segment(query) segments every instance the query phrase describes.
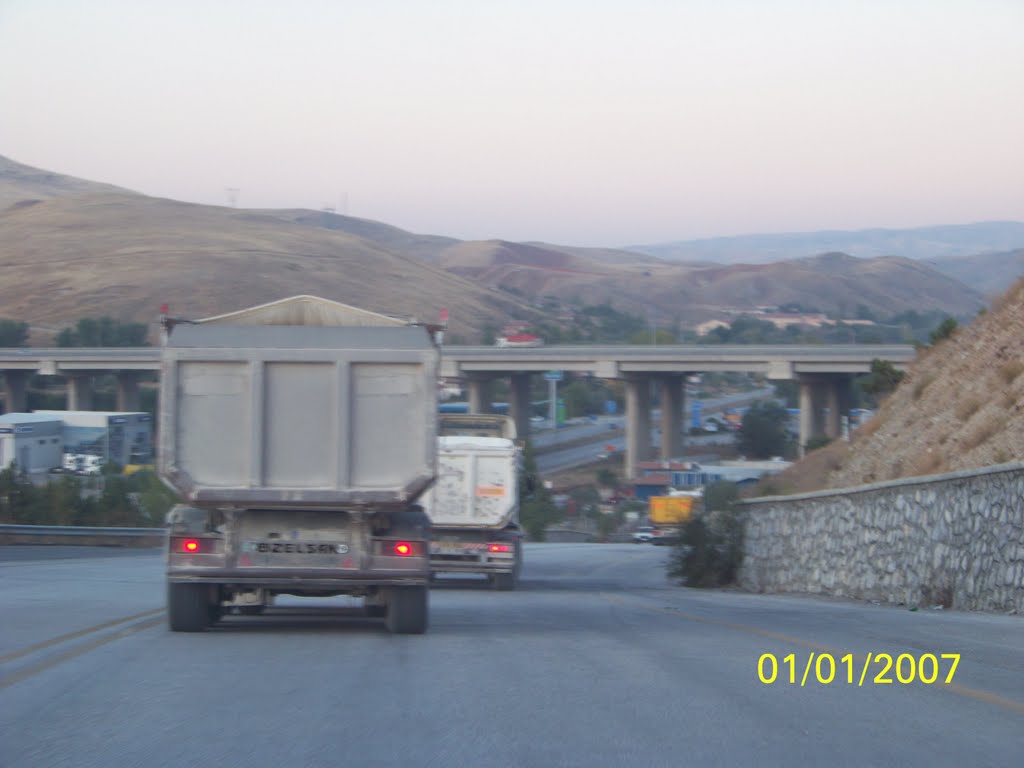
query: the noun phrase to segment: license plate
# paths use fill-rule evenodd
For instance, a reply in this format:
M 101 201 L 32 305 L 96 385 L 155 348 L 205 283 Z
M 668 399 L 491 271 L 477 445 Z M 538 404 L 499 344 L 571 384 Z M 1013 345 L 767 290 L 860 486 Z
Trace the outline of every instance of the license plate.
M 485 545 L 473 542 L 456 542 L 436 541 L 431 543 L 431 553 L 436 554 L 463 554 L 475 552 L 485 548 Z
M 243 546 L 243 551 L 251 553 L 264 554 L 292 554 L 315 555 L 343 555 L 349 553 L 349 545 L 342 543 L 318 542 L 274 541 L 246 541 Z

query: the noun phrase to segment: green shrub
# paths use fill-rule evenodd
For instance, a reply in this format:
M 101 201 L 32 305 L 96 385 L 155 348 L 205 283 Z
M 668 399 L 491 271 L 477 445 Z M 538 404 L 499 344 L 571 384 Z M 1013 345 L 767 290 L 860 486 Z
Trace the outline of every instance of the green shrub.
M 832 439 L 824 435 L 816 435 L 808 440 L 805 445 L 805 452 L 809 453 L 813 451 L 824 447 L 832 443 Z
M 742 562 L 745 524 L 744 515 L 737 507 L 738 490 L 734 483 L 718 482 L 705 489 L 705 511 L 695 515 L 683 526 L 680 537 L 669 558 L 668 576 L 683 585 L 701 588 L 721 587 L 735 582 Z

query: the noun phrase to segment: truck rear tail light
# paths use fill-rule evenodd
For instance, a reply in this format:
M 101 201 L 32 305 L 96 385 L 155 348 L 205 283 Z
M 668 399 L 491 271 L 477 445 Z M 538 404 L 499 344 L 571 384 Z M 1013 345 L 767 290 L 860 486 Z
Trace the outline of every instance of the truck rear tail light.
M 172 553 L 185 554 L 208 554 L 218 551 L 218 543 L 216 539 L 188 537 L 190 538 L 180 538 L 176 537 L 171 539 L 170 544 L 170 550 Z
M 384 540 L 382 541 L 377 541 L 374 550 L 377 554 L 385 556 L 408 558 L 409 557 L 423 557 L 425 553 L 425 549 L 424 542 L 420 541 L 396 540 Z
M 507 544 L 491 543 L 488 548 L 490 552 L 495 553 L 506 553 L 512 551 L 512 547 Z

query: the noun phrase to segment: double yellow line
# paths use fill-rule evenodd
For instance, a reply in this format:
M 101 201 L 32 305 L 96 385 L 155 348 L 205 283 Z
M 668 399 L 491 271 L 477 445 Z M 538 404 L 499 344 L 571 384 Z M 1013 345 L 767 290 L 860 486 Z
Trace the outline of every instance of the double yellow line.
M 56 666 L 70 659 L 75 658 L 105 645 L 157 625 L 163 621 L 164 608 L 141 612 L 65 634 L 21 648 L 0 657 L 0 664 L 6 664 L 46 649 L 92 635 L 98 632 L 125 624 L 129 625 L 114 633 L 100 636 L 82 644 L 76 645 L 56 655 L 41 660 L 16 671 L 0 680 L 0 691 L 6 688 Z

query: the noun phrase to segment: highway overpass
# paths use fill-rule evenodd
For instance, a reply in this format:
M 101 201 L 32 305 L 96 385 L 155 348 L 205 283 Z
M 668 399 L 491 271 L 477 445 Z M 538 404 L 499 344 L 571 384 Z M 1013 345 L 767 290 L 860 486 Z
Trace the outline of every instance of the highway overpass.
M 497 378 L 510 379 L 510 410 L 522 435 L 529 432 L 530 376 L 554 369 L 624 381 L 626 389 L 626 467 L 630 475 L 637 462 L 653 458 L 649 443 L 652 390 L 657 388 L 661 403 L 661 458 L 681 455 L 685 398 L 683 380 L 687 374 L 728 371 L 757 373 L 773 380 L 796 380 L 800 390 L 800 446 L 816 435 L 839 436 L 841 415 L 850 409 L 850 385 L 853 375 L 868 373 L 873 359 L 885 359 L 902 369 L 916 354 L 911 345 L 714 345 L 624 346 L 555 346 L 528 348 L 449 346 L 442 351 L 441 376 L 465 380 L 472 412 L 485 412 L 489 406 L 489 384 Z M 4 402 L 8 412 L 25 409 L 27 380 L 31 374 L 68 377 L 68 409 L 91 409 L 92 378 L 101 374 L 114 374 L 118 382 L 118 410 L 137 410 L 139 372 L 160 370 L 160 348 L 0 348 L 0 371 L 4 376 Z

